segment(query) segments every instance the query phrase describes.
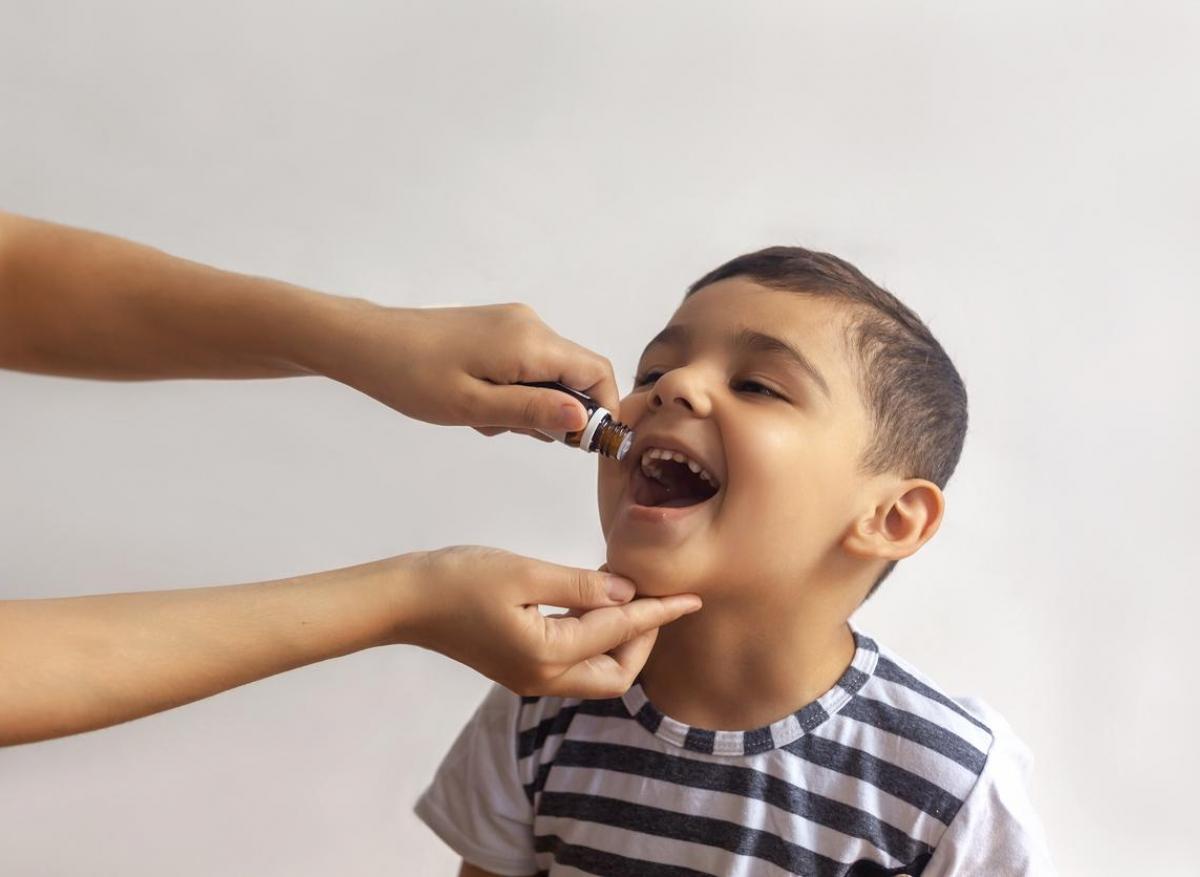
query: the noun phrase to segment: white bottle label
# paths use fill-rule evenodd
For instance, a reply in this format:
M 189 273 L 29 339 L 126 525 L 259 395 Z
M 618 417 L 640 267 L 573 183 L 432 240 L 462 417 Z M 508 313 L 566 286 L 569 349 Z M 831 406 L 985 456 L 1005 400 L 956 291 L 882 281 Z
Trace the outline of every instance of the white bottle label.
M 609 412 L 604 407 L 597 407 L 592 413 L 582 431 L 579 443 L 579 447 L 586 451 L 590 449 L 592 440 L 596 430 Z M 567 431 L 554 432 L 542 430 L 536 430 L 558 441 L 566 443 Z

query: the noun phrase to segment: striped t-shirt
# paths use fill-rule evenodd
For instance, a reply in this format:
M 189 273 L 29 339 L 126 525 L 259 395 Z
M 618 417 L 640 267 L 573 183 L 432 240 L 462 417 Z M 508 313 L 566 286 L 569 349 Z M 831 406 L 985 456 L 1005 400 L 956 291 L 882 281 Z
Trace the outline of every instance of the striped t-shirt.
M 1015 875 L 1052 873 L 1042 834 L 1024 785 L 1030 754 L 999 716 L 978 701 L 950 699 L 918 672 L 856 629 L 853 661 L 830 691 L 783 719 L 750 731 L 712 731 L 688 726 L 660 713 L 636 684 L 620 698 L 583 701 L 558 697 L 521 698 L 495 686 L 453 745 L 415 811 L 465 861 L 500 875 L 649 875 L 655 877 L 754 875 Z

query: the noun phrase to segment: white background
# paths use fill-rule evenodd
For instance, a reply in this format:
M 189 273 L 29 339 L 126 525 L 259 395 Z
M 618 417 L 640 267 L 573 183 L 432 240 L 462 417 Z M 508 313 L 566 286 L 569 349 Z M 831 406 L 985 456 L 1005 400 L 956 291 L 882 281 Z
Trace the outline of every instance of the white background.
M 574 2 L 0 2 L 0 207 L 124 235 L 200 261 L 399 305 L 527 301 L 557 331 L 610 357 L 625 388 L 642 345 L 666 322 L 688 283 L 731 256 L 772 243 L 800 244 L 845 256 L 921 313 L 957 364 L 970 391 L 971 427 L 941 533 L 919 556 L 902 564 L 857 622 L 954 692 L 979 694 L 1003 711 L 1037 756 L 1034 793 L 1063 874 L 1194 874 L 1197 690 L 1192 671 L 1197 551 L 1197 315 L 1200 123 L 1200 16 L 1194 3 L 590 3 Z M 118 385 L 0 374 L 0 595 L 28 597 L 250 581 L 339 566 L 417 548 L 476 542 L 588 567 L 604 559 L 594 500 L 594 460 L 557 446 L 415 423 L 326 380 Z M 448 874 L 455 861 L 409 809 L 486 683 L 430 652 L 395 647 L 307 668 L 136 723 L 74 738 L 0 751 L 0 872 L 7 875 Z

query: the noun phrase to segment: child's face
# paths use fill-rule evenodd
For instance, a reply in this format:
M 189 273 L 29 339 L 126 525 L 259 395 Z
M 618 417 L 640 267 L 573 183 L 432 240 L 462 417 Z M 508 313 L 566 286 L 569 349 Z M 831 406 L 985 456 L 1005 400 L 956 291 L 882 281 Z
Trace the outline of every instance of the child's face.
M 729 278 L 703 288 L 684 301 L 668 323 L 666 341 L 652 341 L 639 361 L 637 386 L 620 402 L 619 419 L 636 429 L 635 444 L 622 462 L 599 459 L 598 500 L 609 570 L 633 578 L 643 594 L 700 593 L 708 602 L 726 595 L 744 597 L 778 590 L 781 580 L 798 585 L 832 570 L 845 559 L 838 547 L 842 534 L 863 509 L 865 481 L 856 464 L 867 439 L 869 419 L 858 392 L 842 337 L 845 312 L 831 300 L 763 287 L 746 278 Z M 677 464 L 654 461 L 670 491 L 643 472 L 643 454 L 655 446 L 683 451 L 710 473 L 718 488 L 709 499 L 681 506 L 713 491 Z M 798 362 L 762 341 L 738 346 L 737 335 L 748 331 L 781 340 L 801 352 L 827 385 L 828 393 Z M 654 505 L 678 496 L 671 506 Z

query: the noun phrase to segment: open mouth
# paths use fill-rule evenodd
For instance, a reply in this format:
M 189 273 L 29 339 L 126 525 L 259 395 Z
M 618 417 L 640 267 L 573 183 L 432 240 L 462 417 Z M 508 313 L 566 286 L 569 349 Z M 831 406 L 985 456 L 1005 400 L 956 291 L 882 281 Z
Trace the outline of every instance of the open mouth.
M 685 461 L 662 457 L 652 457 L 647 453 L 635 467 L 631 477 L 632 497 L 636 504 L 649 507 L 679 508 L 697 505 L 710 499 L 717 494 L 720 486 L 702 470 L 698 472 Z

